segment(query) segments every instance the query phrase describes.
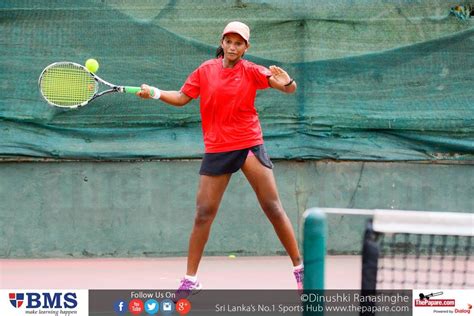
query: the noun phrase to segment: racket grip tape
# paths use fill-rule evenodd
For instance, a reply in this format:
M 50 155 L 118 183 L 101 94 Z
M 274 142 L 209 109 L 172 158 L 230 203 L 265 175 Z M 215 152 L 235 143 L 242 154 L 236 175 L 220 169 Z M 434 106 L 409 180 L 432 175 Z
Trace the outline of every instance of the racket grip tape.
M 130 93 L 135 94 L 140 91 L 141 91 L 141 88 L 139 87 L 128 86 L 124 86 L 123 89 L 124 92 L 126 93 Z M 154 89 L 150 89 L 150 96 L 153 97 L 155 92 Z
M 131 93 L 136 94 L 137 92 L 141 91 L 141 88 L 140 87 L 126 86 L 122 88 L 125 93 Z

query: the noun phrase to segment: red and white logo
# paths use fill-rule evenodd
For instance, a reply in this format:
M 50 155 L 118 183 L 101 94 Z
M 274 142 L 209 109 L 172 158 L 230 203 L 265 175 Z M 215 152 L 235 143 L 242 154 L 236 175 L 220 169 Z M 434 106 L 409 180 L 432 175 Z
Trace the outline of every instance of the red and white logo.
M 438 316 L 441 314 L 456 314 L 460 316 L 472 314 L 472 306 L 474 294 L 474 290 L 468 289 L 419 289 L 417 290 L 413 290 L 413 311 L 413 316 Z
M 129 305 L 129 309 L 130 313 L 137 315 L 143 312 L 144 310 L 144 304 L 142 300 L 138 299 L 134 299 L 130 301 Z
M 432 297 L 440 296 L 444 293 L 440 291 L 441 292 L 433 292 L 428 294 L 420 293 L 419 295 L 419 299 L 415 299 L 415 307 L 454 307 L 455 305 L 455 300 L 453 299 L 432 299 Z
M 181 299 L 177 301 L 176 306 L 176 311 L 181 315 L 185 315 L 189 313 L 191 309 L 191 304 L 189 300 L 185 299 Z

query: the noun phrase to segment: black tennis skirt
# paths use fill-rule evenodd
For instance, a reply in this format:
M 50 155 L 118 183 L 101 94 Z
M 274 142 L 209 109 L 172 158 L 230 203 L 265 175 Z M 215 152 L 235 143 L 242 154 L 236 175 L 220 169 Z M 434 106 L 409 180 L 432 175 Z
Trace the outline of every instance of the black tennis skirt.
M 250 151 L 255 155 L 262 165 L 270 169 L 273 169 L 273 164 L 270 159 L 263 144 L 248 148 L 239 150 L 217 153 L 205 153 L 200 169 L 199 174 L 204 175 L 219 175 L 233 173 L 237 172 L 242 167 Z

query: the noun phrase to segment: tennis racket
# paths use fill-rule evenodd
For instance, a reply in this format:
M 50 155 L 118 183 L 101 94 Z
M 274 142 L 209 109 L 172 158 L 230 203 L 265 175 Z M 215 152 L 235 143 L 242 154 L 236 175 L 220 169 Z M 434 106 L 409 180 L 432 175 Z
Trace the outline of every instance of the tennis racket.
M 121 93 L 129 93 L 134 94 L 141 90 L 141 87 L 121 86 L 116 86 L 102 79 L 79 64 L 71 62 L 56 62 L 46 67 L 42 72 L 39 78 L 39 88 L 44 99 L 51 105 L 64 108 L 75 108 L 86 105 L 95 99 L 106 94 L 118 92 Z M 99 91 L 99 84 L 107 86 L 108 90 Z

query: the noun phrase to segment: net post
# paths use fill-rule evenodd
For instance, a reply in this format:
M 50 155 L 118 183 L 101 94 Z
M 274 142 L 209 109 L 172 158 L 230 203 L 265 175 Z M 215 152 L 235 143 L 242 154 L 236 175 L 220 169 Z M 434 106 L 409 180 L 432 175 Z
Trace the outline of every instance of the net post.
M 313 290 L 324 290 L 324 281 L 325 263 L 326 247 L 327 225 L 326 215 L 324 211 L 316 208 L 312 208 L 305 211 L 303 216 L 304 220 L 303 234 L 304 238 L 303 242 L 304 264 L 305 269 L 304 284 L 304 289 Z
M 368 220 L 366 226 L 363 239 L 362 256 L 362 269 L 361 292 L 361 297 L 370 297 L 376 295 L 378 264 L 379 255 L 380 251 L 379 246 L 376 240 L 376 233 L 373 231 L 372 220 Z M 376 304 L 371 300 L 366 299 L 359 304 L 364 308 L 364 312 L 360 311 L 359 316 L 371 316 L 375 315 L 374 308 Z
M 362 279 L 361 288 L 364 293 L 370 293 L 375 292 L 377 283 L 377 272 L 379 255 L 380 251 L 379 246 L 375 238 L 375 233 L 373 230 L 372 222 L 373 221 L 369 220 L 366 225 L 363 242 L 362 253 Z

